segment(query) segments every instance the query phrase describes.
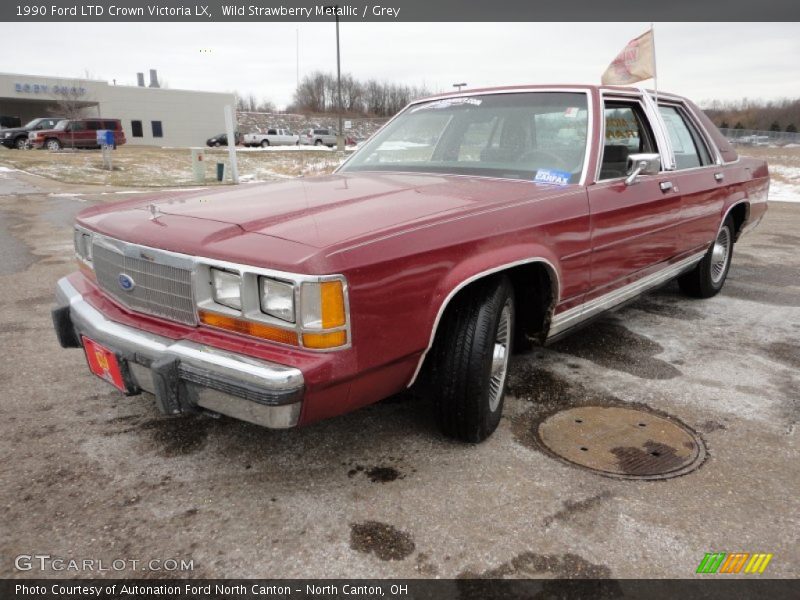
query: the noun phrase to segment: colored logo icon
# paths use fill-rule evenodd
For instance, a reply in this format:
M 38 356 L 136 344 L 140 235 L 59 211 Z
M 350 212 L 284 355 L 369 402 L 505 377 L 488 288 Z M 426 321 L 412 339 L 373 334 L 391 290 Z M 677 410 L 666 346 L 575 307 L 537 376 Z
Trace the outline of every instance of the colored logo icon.
M 130 291 L 134 289 L 135 285 L 133 278 L 128 275 L 124 273 L 120 273 L 118 277 L 118 282 L 120 287 L 125 291 Z
M 729 553 L 719 552 L 717 553 L 706 553 L 704 557 L 697 568 L 696 573 L 703 574 L 737 574 L 741 572 L 749 574 L 763 573 L 774 555 L 770 553 Z

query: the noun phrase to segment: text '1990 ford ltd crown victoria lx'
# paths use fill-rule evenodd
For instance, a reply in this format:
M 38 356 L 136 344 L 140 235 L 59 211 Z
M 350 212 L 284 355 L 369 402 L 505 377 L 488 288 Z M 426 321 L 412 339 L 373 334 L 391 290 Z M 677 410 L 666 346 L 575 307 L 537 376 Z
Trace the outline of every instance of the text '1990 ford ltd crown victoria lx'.
M 765 162 L 740 157 L 697 106 L 682 97 L 627 88 L 583 86 L 527 86 L 470 91 L 412 102 L 331 175 L 211 191 L 172 193 L 87 209 L 78 216 L 74 234 L 79 271 L 58 281 L 54 324 L 63 347 L 83 347 L 90 369 L 126 394 L 153 393 L 159 409 L 169 415 L 205 410 L 279 429 L 302 425 L 357 409 L 412 386 L 428 392 L 443 432 L 457 439 L 477 443 L 492 434 L 500 419 L 511 352 L 566 335 L 589 319 L 675 277 L 688 295 L 708 298 L 721 290 L 730 266 L 734 242 L 765 214 L 769 179 Z

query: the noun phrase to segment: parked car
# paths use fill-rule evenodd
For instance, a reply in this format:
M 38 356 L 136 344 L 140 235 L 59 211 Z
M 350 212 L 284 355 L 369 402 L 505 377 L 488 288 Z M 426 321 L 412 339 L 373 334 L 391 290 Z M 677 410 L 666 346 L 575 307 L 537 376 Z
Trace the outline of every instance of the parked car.
M 11 128 L 0 131 L 0 143 L 9 148 L 24 149 L 29 148 L 29 135 L 31 132 L 47 130 L 55 128 L 59 121 L 63 121 L 63 117 L 47 117 L 33 119 L 24 126 Z
M 211 147 L 228 146 L 227 133 L 221 133 L 210 138 L 206 141 L 207 146 Z M 234 146 L 241 143 L 241 137 L 240 132 L 234 132 L 235 140 Z
M 243 144 L 248 147 L 252 147 L 259 146 L 264 147 L 273 146 L 298 145 L 300 136 L 287 129 L 278 129 L 270 128 L 264 133 L 252 133 L 243 135 Z
M 410 387 L 428 395 L 440 427 L 449 437 L 479 443 L 495 430 L 501 416 L 511 353 L 566 336 L 591 319 L 675 278 L 686 295 L 708 299 L 722 290 L 737 239 L 760 222 L 767 208 L 768 172 L 765 161 L 739 156 L 695 103 L 660 90 L 657 101 L 635 88 L 582 86 L 528 87 L 476 90 L 415 101 L 361 147 L 334 174 L 273 183 L 92 206 L 77 216 L 74 241 L 80 271 L 58 281 L 54 322 L 62 347 L 84 347 L 90 370 L 128 394 L 151 392 L 161 412 L 177 414 L 206 410 L 277 428 L 303 425 L 357 409 Z
M 110 130 L 114 132 L 114 147 L 127 143 L 120 119 L 88 118 L 87 119 L 61 120 L 51 129 L 35 130 L 29 133 L 29 143 L 34 148 L 44 148 L 54 151 L 64 148 L 99 148 L 97 141 L 97 130 Z
M 20 117 L 16 116 L 10 116 L 0 115 L 0 130 L 5 129 L 14 128 L 18 128 L 22 126 L 21 122 Z
M 337 142 L 337 134 L 334 130 L 328 129 L 317 128 L 305 130 L 300 136 L 300 144 L 305 145 L 314 145 L 319 146 L 324 145 L 330 147 L 336 146 Z

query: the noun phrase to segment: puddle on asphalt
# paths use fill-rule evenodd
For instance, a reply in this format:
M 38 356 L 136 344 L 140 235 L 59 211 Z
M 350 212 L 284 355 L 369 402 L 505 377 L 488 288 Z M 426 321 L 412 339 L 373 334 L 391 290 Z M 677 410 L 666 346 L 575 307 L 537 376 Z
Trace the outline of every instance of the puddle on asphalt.
M 526 550 L 510 560 L 494 568 L 477 573 L 469 571 L 465 571 L 458 575 L 457 579 L 497 579 L 513 577 L 518 578 L 532 578 L 544 576 L 549 578 L 578 579 L 605 579 L 611 577 L 611 570 L 606 566 L 592 563 L 580 556 L 570 553 L 557 555 L 553 554 L 540 554 Z
M 386 561 L 404 560 L 415 551 L 415 545 L 411 537 L 408 533 L 399 530 L 391 525 L 375 521 L 366 521 L 364 522 L 351 524 L 350 548 L 354 550 L 366 554 L 372 553 L 381 560 Z
M 673 365 L 654 356 L 664 351 L 662 346 L 646 337 L 635 333 L 613 321 L 604 320 L 589 326 L 550 346 L 552 350 L 585 359 L 606 368 L 624 372 L 645 379 L 663 380 L 680 376 L 681 372 Z

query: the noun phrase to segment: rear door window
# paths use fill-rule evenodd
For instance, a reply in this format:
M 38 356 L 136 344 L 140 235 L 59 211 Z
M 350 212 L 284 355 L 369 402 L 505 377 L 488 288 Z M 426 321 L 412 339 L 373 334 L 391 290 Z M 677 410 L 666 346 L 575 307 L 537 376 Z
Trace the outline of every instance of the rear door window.
M 662 106 L 659 109 L 663 122 L 664 121 L 674 154 L 677 169 L 684 169 L 700 167 L 711 163 L 710 155 L 704 141 L 695 127 L 677 106 Z

